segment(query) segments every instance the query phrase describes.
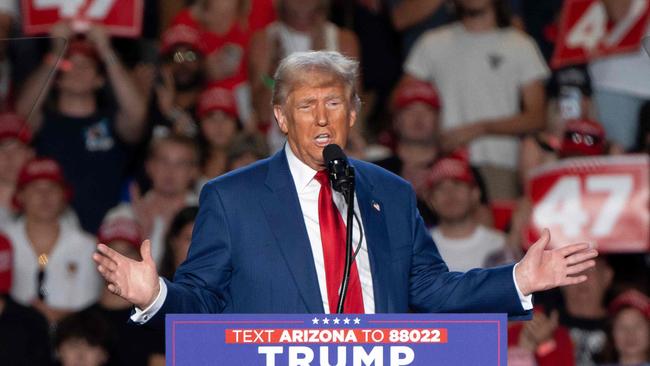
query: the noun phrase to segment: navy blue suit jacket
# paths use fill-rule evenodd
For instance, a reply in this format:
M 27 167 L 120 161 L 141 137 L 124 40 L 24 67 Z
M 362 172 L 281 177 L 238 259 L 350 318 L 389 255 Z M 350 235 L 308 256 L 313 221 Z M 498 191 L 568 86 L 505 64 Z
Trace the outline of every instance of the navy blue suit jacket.
M 199 211 L 187 260 L 178 268 L 173 282 L 167 282 L 168 292 L 164 305 L 151 321 L 161 322 L 165 313 L 324 313 L 311 247 L 296 190 L 284 151 L 280 150 L 274 156 L 218 178 L 206 184 L 201 193 Z M 525 315 L 513 281 L 512 266 L 483 270 L 473 270 L 466 273 L 450 272 L 442 259 L 417 210 L 415 195 L 409 183 L 384 169 L 362 161 L 351 161 L 356 171 L 356 192 L 367 243 L 373 283 L 376 313 L 404 313 L 410 310 L 422 312 L 505 312 L 512 316 Z M 373 208 L 377 203 L 381 210 Z

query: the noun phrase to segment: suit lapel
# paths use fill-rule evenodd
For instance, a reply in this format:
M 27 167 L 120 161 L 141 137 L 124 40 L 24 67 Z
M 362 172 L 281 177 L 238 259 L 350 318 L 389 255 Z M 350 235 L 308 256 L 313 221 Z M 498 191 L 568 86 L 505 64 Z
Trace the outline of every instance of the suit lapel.
M 266 185 L 271 191 L 260 201 L 278 246 L 294 280 L 309 313 L 324 313 L 312 251 L 297 193 L 289 168 L 283 148 L 270 159 Z
M 389 303 L 389 292 L 392 281 L 390 277 L 389 264 L 391 263 L 390 254 L 388 243 L 388 234 L 386 228 L 383 205 L 381 201 L 375 197 L 373 184 L 357 170 L 356 173 L 356 193 L 363 224 L 366 243 L 368 248 L 373 284 L 373 288 L 376 313 L 385 313 L 391 311 Z

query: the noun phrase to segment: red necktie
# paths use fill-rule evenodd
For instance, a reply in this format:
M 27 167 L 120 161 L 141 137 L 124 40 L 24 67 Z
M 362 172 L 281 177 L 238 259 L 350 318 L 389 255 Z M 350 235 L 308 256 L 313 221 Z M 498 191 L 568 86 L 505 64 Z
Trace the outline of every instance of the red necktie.
M 316 174 L 315 178 L 321 185 L 318 203 L 318 209 L 321 237 L 323 248 L 325 270 L 330 313 L 336 313 L 339 297 L 339 291 L 342 281 L 345 263 L 345 253 L 346 227 L 340 214 L 333 200 L 328 174 L 324 169 Z M 360 281 L 355 260 L 351 268 L 349 284 L 344 306 L 344 313 L 364 313 L 364 308 Z

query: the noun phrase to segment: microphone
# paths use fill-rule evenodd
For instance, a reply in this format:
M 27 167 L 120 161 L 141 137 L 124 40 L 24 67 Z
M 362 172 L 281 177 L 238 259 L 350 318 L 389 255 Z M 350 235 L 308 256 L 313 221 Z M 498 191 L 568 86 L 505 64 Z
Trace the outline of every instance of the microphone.
M 351 268 L 354 260 L 354 256 L 352 248 L 353 226 L 352 222 L 354 215 L 354 191 L 355 187 L 354 170 L 349 164 L 346 156 L 338 144 L 328 144 L 323 151 L 323 158 L 326 165 L 331 184 L 335 191 L 342 193 L 347 204 L 346 237 L 345 266 L 338 299 L 336 313 L 340 314 L 344 312 L 344 306 L 349 284 Z
M 346 156 L 338 144 L 328 144 L 323 151 L 323 156 L 332 186 L 338 192 L 342 193 L 347 203 L 349 194 L 354 191 L 354 169 L 349 164 Z

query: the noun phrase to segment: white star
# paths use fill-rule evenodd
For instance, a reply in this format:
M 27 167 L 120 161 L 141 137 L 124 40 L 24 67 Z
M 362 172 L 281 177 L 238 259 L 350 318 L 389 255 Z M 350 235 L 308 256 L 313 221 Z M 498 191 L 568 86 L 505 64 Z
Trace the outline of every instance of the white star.
M 340 323 L 340 319 L 339 318 L 335 318 L 333 321 L 333 323 L 338 325 Z
M 346 318 L 343 319 L 344 324 L 350 324 L 350 319 L 346 317 Z
M 357 316 L 354 320 L 354 324 L 360 324 L 360 320 Z
M 327 318 L 323 318 L 322 321 L 323 324 L 329 324 L 329 319 Z
M 319 324 L 319 319 L 315 317 L 315 318 L 312 319 L 313 324 Z

